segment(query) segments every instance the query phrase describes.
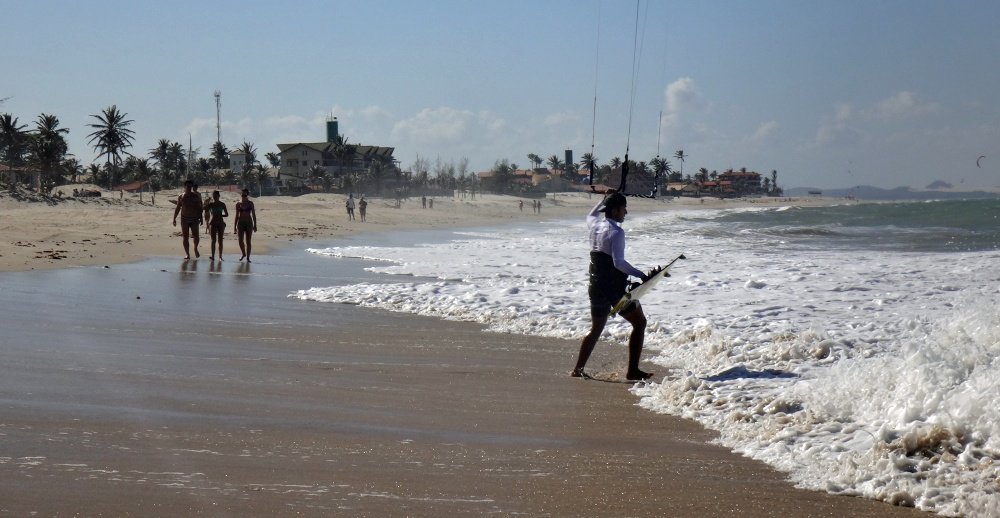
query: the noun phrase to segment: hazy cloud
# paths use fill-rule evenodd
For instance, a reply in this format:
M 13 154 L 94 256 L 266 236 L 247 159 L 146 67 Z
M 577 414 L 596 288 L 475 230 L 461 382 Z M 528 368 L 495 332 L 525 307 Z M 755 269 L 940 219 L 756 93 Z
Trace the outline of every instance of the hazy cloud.
M 901 91 L 878 103 L 875 107 L 874 112 L 877 117 L 883 120 L 890 120 L 908 117 L 918 116 L 938 111 L 939 107 L 937 103 L 920 101 L 915 93 L 908 91 Z
M 703 97 L 699 91 L 693 79 L 689 77 L 683 77 L 669 84 L 664 91 L 664 111 L 662 117 L 662 126 L 665 133 L 671 133 L 675 134 L 681 131 L 685 125 L 683 114 L 700 109 L 704 103 Z
M 747 139 L 747 141 L 753 144 L 760 144 L 767 140 L 778 131 L 779 125 L 777 121 L 772 120 L 761 123 L 757 128 Z
M 575 124 L 579 123 L 581 119 L 580 115 L 572 111 L 554 113 L 546 116 L 543 121 L 543 124 L 547 126 L 556 126 L 566 124 Z
M 851 105 L 846 103 L 835 106 L 833 115 L 821 121 L 816 136 L 816 143 L 823 145 L 837 144 L 841 145 L 853 143 L 859 141 L 860 135 L 856 129 L 852 126 L 852 122 L 855 118 L 855 111 Z
M 701 104 L 702 97 L 697 88 L 694 80 L 688 77 L 684 77 L 677 80 L 667 86 L 665 92 L 665 100 L 667 112 L 676 113 L 695 107 Z
M 397 121 L 392 127 L 391 136 L 393 140 L 427 144 L 456 143 L 467 140 L 478 140 L 490 137 L 505 127 L 505 121 L 487 112 L 475 112 L 447 107 L 426 108 L 410 118 Z

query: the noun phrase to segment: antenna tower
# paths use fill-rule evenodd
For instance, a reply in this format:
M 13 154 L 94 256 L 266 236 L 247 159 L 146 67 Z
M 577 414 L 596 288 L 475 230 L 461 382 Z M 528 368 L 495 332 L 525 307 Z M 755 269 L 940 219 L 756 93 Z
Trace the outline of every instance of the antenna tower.
M 221 142 L 221 90 L 215 90 L 214 93 L 217 111 L 217 142 Z

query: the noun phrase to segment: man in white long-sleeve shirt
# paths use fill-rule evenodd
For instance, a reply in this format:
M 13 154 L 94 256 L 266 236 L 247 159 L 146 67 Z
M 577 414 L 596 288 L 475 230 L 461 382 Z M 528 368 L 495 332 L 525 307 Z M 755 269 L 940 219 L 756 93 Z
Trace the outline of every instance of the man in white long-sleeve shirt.
M 590 332 L 583 338 L 577 363 L 571 375 L 575 377 L 585 377 L 584 368 L 607 322 L 611 308 L 625 293 L 629 275 L 645 281 L 646 276 L 624 259 L 625 234 L 620 225 L 627 213 L 627 199 L 622 194 L 613 192 L 592 209 L 587 218 L 591 251 L 589 294 L 591 305 L 592 326 Z M 632 301 L 618 313 L 634 326 L 629 338 L 628 369 L 626 375 L 627 380 L 645 380 L 653 375 L 639 370 L 639 362 L 643 346 L 646 319 L 638 301 Z M 604 217 L 599 217 L 603 211 Z

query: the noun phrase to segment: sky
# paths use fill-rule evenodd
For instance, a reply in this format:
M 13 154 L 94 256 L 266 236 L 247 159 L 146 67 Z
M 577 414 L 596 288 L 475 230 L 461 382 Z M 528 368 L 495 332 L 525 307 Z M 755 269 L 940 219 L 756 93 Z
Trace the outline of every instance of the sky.
M 98 160 L 88 138 L 95 115 L 112 105 L 127 113 L 135 133 L 133 154 L 146 156 L 160 138 L 192 145 L 205 157 L 216 139 L 215 90 L 221 91 L 221 135 L 229 149 L 251 141 L 261 157 L 281 143 L 325 141 L 325 120 L 332 114 L 350 143 L 393 147 L 404 171 L 419 158 L 455 163 L 466 157 L 471 171 L 487 171 L 501 158 L 527 168 L 529 152 L 545 157 L 572 149 L 575 158 L 592 151 L 600 163 L 628 154 L 635 161 L 667 156 L 674 170 L 682 168 L 674 153 L 685 151 L 684 173 L 745 168 L 768 175 L 776 170 L 781 187 L 843 188 L 858 185 L 923 188 L 940 179 L 964 190 L 1000 187 L 1000 2 L 989 0 L 711 0 L 516 0 L 214 1 L 0 0 L 4 35 L 0 55 L 0 113 L 10 113 L 30 128 L 41 113 L 56 115 L 69 132 L 70 151 L 85 165 Z

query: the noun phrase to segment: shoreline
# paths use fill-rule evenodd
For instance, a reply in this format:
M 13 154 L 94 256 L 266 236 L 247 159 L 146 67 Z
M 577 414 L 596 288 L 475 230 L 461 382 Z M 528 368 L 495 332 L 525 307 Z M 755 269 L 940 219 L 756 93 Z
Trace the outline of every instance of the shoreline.
M 426 516 L 499 514 L 574 515 L 917 516 L 915 509 L 794 488 L 784 474 L 711 443 L 715 434 L 693 422 L 640 409 L 625 385 L 584 381 L 567 376 L 578 345 L 573 341 L 483 332 L 483 326 L 349 306 L 283 300 L 290 287 L 353 281 L 364 275 L 361 261 L 312 261 L 304 251 L 284 247 L 274 238 L 274 255 L 263 254 L 252 266 L 232 260 L 219 264 L 159 255 L 112 267 L 2 274 L 0 310 L 10 318 L 0 370 L 0 394 L 7 406 L 0 428 L 8 440 L 0 471 L 10 483 L 0 490 L 0 512 L 16 514 L 273 514 L 277 513 Z M 596 349 L 592 362 L 620 364 L 622 351 L 603 346 Z M 59 304 L 46 326 L 35 326 L 37 316 L 53 303 Z M 471 222 L 453 213 L 446 221 Z M 405 230 L 385 223 L 383 230 Z M 137 496 L 123 501 L 123 491 Z
M 135 262 L 151 256 L 182 256 L 180 230 L 171 224 L 174 205 L 170 203 L 181 191 L 158 192 L 156 206 L 150 205 L 148 192 L 141 203 L 138 194 L 126 193 L 122 200 L 116 194 L 105 192 L 106 197 L 63 200 L 54 205 L 41 202 L 17 201 L 0 192 L 0 272 L 40 270 L 80 266 L 102 266 Z M 254 234 L 254 254 L 264 254 L 295 241 L 348 237 L 372 232 L 500 225 L 520 221 L 544 221 L 582 218 L 599 198 L 585 193 L 558 193 L 545 199 L 540 214 L 531 212 L 530 199 L 507 195 L 477 195 L 476 200 L 435 197 L 434 209 L 420 208 L 420 198 L 409 198 L 397 210 L 394 199 L 370 197 L 368 222 L 348 222 L 343 204 L 344 195 L 330 193 L 294 197 L 280 196 L 255 198 L 260 231 Z M 634 214 L 675 210 L 794 206 L 825 206 L 850 203 L 843 199 L 784 198 L 744 200 L 669 198 L 650 199 L 630 198 L 629 209 Z M 238 258 L 239 248 L 231 224 L 227 228 L 224 251 L 231 260 Z M 210 242 L 202 226 L 200 251 L 204 260 L 209 254 Z M 222 198 L 231 212 L 239 196 L 234 193 L 224 192 Z M 517 208 L 520 201 L 524 201 L 524 210 Z

